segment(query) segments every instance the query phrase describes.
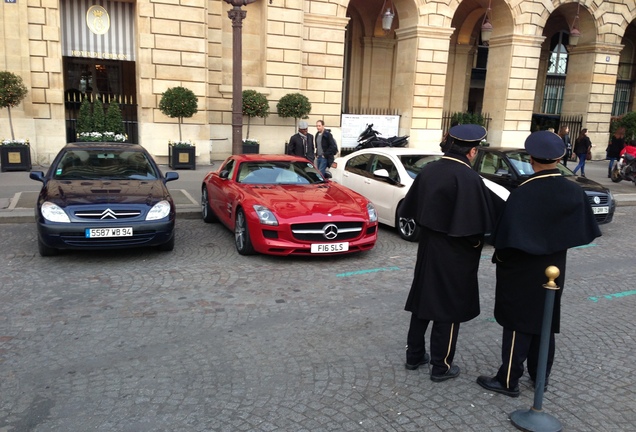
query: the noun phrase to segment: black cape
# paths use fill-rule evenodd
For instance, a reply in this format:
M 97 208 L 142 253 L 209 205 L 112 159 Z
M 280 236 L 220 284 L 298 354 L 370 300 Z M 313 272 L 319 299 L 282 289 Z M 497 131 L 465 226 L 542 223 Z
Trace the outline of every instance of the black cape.
M 425 166 L 416 178 L 399 210 L 399 216 L 413 218 L 422 229 L 418 251 L 414 277 L 405 308 L 422 319 L 451 323 L 468 321 L 480 314 L 477 273 L 480 260 L 484 234 L 490 231 L 496 217 L 494 198 L 477 173 L 471 169 L 465 156 L 449 154 L 440 159 Z
M 546 289 L 542 286 L 549 281 L 544 271 L 552 264 L 560 269 L 560 275 L 555 282 L 561 288 L 556 291 L 552 320 L 551 332 L 560 333 L 560 301 L 565 279 L 567 248 L 588 244 L 595 238 L 601 235 L 586 194 L 579 186 L 567 180 L 556 169 L 539 172 L 510 194 L 498 225 L 491 239 L 496 249 L 492 260 L 497 266 L 495 313 L 496 321 L 505 328 L 531 334 L 541 334 Z

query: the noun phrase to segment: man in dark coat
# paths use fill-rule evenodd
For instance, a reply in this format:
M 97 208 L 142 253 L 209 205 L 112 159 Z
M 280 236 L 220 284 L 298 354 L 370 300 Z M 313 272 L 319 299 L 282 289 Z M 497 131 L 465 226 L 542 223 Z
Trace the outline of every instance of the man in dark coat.
M 326 172 L 327 168 L 331 166 L 338 151 L 337 145 L 330 130 L 325 128 L 323 119 L 316 122 L 317 133 L 315 137 L 316 149 L 317 167 L 324 176 Z
M 546 385 L 554 357 L 554 334 L 560 332 L 560 301 L 565 277 L 567 249 L 589 243 L 601 234 L 595 219 L 587 196 L 581 187 L 563 177 L 557 167 L 558 160 L 565 154 L 566 150 L 563 140 L 556 134 L 546 131 L 539 131 L 530 135 L 524 145 L 530 155 L 534 174 L 511 193 L 492 239 L 495 250 L 492 261 L 496 264 L 496 276 L 495 319 L 503 327 L 502 350 L 502 364 L 496 376 L 480 376 L 476 381 L 485 389 L 514 397 L 519 395 L 518 382 L 524 371 L 523 365 L 526 360 L 530 379 L 536 383 L 541 330 L 546 291 L 543 285 L 548 282 L 545 272 L 548 266 L 559 267 L 560 275 L 555 282 L 562 289 L 556 290 L 551 326 L 546 377 Z
M 300 120 L 298 127 L 298 133 L 293 135 L 290 139 L 288 147 L 288 154 L 295 155 L 307 158 L 313 165 L 315 156 L 313 135 L 308 133 L 308 122 Z
M 421 233 L 413 281 L 404 310 L 412 313 L 407 340 L 406 369 L 413 370 L 431 361 L 431 380 L 437 382 L 457 377 L 461 371 L 453 362 L 460 323 L 473 319 L 480 313 L 477 273 L 485 234 L 491 231 L 496 219 L 494 198 L 479 176 L 469 165 L 477 152 L 476 147 L 486 135 L 486 129 L 477 125 L 459 125 L 450 129 L 449 134 L 453 142 L 442 158 L 425 166 L 417 176 L 399 209 L 399 216 L 407 218 L 413 218 L 421 228 Z M 424 335 L 430 321 L 433 321 L 430 345 L 430 357 L 426 352 Z

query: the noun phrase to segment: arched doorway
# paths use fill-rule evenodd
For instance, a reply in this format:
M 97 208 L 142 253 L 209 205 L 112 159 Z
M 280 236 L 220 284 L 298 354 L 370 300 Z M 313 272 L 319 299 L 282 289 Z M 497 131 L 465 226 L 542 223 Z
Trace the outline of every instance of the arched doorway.
M 61 0 L 60 7 L 62 38 L 65 109 L 67 143 L 76 141 L 76 132 L 75 125 L 81 102 L 87 98 L 91 103 L 98 97 L 106 107 L 111 103 L 119 103 L 121 110 L 128 141 L 134 143 L 138 143 L 135 57 L 134 4 L 130 2 L 112 1 L 106 0 L 99 5 L 92 5 L 76 0 Z

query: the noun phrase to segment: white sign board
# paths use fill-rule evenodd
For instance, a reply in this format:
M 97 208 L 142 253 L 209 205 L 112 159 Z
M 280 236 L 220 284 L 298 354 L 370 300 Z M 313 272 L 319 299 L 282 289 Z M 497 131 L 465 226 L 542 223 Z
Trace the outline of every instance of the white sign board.
M 351 148 L 357 146 L 357 140 L 361 132 L 365 130 L 368 124 L 373 124 L 373 129 L 377 131 L 382 137 L 387 138 L 397 136 L 399 128 L 399 116 L 389 115 L 368 115 L 342 114 L 341 121 L 341 129 L 342 133 L 341 142 L 341 148 Z

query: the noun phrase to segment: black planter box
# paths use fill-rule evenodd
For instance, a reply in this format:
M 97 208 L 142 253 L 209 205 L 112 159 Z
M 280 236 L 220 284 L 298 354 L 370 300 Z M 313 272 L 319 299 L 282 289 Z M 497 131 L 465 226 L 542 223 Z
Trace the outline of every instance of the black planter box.
M 196 148 L 195 146 L 183 147 L 175 146 L 169 143 L 169 167 L 173 169 L 189 169 L 196 170 L 196 153 L 195 155 Z
M 259 152 L 259 144 L 247 144 L 243 143 L 242 146 L 242 150 L 243 154 L 258 154 Z
M 30 152 L 30 145 L 0 145 L 0 163 L 2 172 L 9 171 L 30 171 L 32 167 Z

